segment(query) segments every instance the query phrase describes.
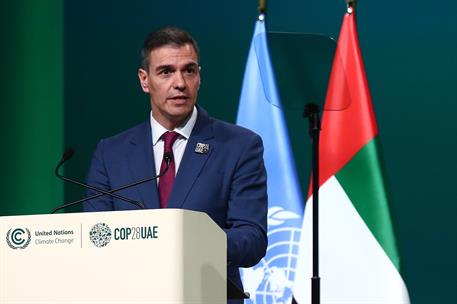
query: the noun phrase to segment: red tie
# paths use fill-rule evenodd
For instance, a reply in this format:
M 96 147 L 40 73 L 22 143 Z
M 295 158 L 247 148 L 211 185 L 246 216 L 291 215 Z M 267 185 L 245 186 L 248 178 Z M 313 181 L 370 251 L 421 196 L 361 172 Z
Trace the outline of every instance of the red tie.
M 161 208 L 166 208 L 168 201 L 173 185 L 175 178 L 175 165 L 172 147 L 177 138 L 178 138 L 179 134 L 175 132 L 167 132 L 162 135 L 164 142 L 164 156 L 161 165 L 160 171 L 161 173 L 165 170 L 166 166 L 166 162 L 165 155 L 167 154 L 171 156 L 170 164 L 167 170 L 164 175 L 160 177 L 159 182 L 159 192 Z

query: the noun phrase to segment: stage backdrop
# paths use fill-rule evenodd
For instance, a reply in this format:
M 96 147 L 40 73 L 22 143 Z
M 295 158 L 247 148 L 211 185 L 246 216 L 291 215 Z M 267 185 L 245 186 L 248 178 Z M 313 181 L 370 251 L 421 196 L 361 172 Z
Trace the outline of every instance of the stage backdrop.
M 91 156 L 98 139 L 109 136 L 145 120 L 149 114 L 149 100 L 141 91 L 136 76 L 143 39 L 148 32 L 160 26 L 175 25 L 188 29 L 201 44 L 202 84 L 198 102 L 214 116 L 231 122 L 235 121 L 246 57 L 257 13 L 257 1 L 236 0 L 223 2 L 211 1 L 130 1 L 40 1 L 24 0 L 1 5 L 2 61 L 0 122 L 2 141 L 0 156 L 3 162 L 0 197 L 0 215 L 46 213 L 59 202 L 80 198 L 82 190 L 67 185 L 63 196 L 63 185 L 51 174 L 65 147 L 73 147 L 77 152 L 65 169 L 67 175 L 84 180 Z M 432 5 L 426 0 L 395 2 L 361 1 L 358 6 L 358 30 L 383 146 L 386 173 L 391 192 L 393 213 L 403 260 L 404 274 L 413 304 L 456 302 L 457 240 L 455 218 L 457 214 L 455 175 L 457 168 L 457 128 L 455 122 L 457 114 L 457 3 L 447 0 Z M 345 1 L 270 1 L 267 28 L 273 31 L 285 31 L 323 33 L 337 38 L 345 8 Z M 306 131 L 307 122 L 297 113 L 286 111 L 294 151 L 303 189 L 308 188 L 310 146 Z

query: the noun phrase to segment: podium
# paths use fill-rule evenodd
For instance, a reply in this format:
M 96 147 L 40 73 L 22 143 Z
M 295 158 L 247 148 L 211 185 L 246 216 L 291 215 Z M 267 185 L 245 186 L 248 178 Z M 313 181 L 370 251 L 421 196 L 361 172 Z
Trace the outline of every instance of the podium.
M 226 281 L 226 235 L 205 213 L 178 209 L 104 212 L 40 215 L 14 216 L 0 217 L 0 304 L 53 304 L 78 304 L 157 303 L 164 304 L 187 303 L 226 303 L 227 292 Z

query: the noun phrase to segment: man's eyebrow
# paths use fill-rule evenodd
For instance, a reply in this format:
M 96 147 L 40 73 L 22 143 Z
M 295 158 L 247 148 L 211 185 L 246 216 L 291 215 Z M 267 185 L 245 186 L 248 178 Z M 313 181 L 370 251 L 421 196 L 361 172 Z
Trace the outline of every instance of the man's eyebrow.
M 162 65 L 158 66 L 154 69 L 157 71 L 168 69 L 169 70 L 173 69 L 172 65 Z
M 166 64 L 162 65 L 160 65 L 155 68 L 155 71 L 168 70 L 172 70 L 176 68 L 172 65 Z M 199 66 L 198 63 L 194 62 L 190 62 L 186 64 L 185 63 L 184 68 L 198 67 Z
M 184 69 L 193 68 L 198 68 L 199 65 L 195 62 L 191 62 L 189 63 L 185 65 L 184 64 Z

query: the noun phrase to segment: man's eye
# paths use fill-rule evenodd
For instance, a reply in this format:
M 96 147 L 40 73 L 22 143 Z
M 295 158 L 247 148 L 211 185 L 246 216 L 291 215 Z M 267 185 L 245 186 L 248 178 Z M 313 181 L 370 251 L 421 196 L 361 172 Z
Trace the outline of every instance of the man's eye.
M 185 72 L 188 74 L 195 74 L 195 68 L 187 68 Z
M 171 71 L 167 69 L 168 70 L 162 70 L 160 73 L 160 74 L 165 75 L 167 75 L 171 73 Z

